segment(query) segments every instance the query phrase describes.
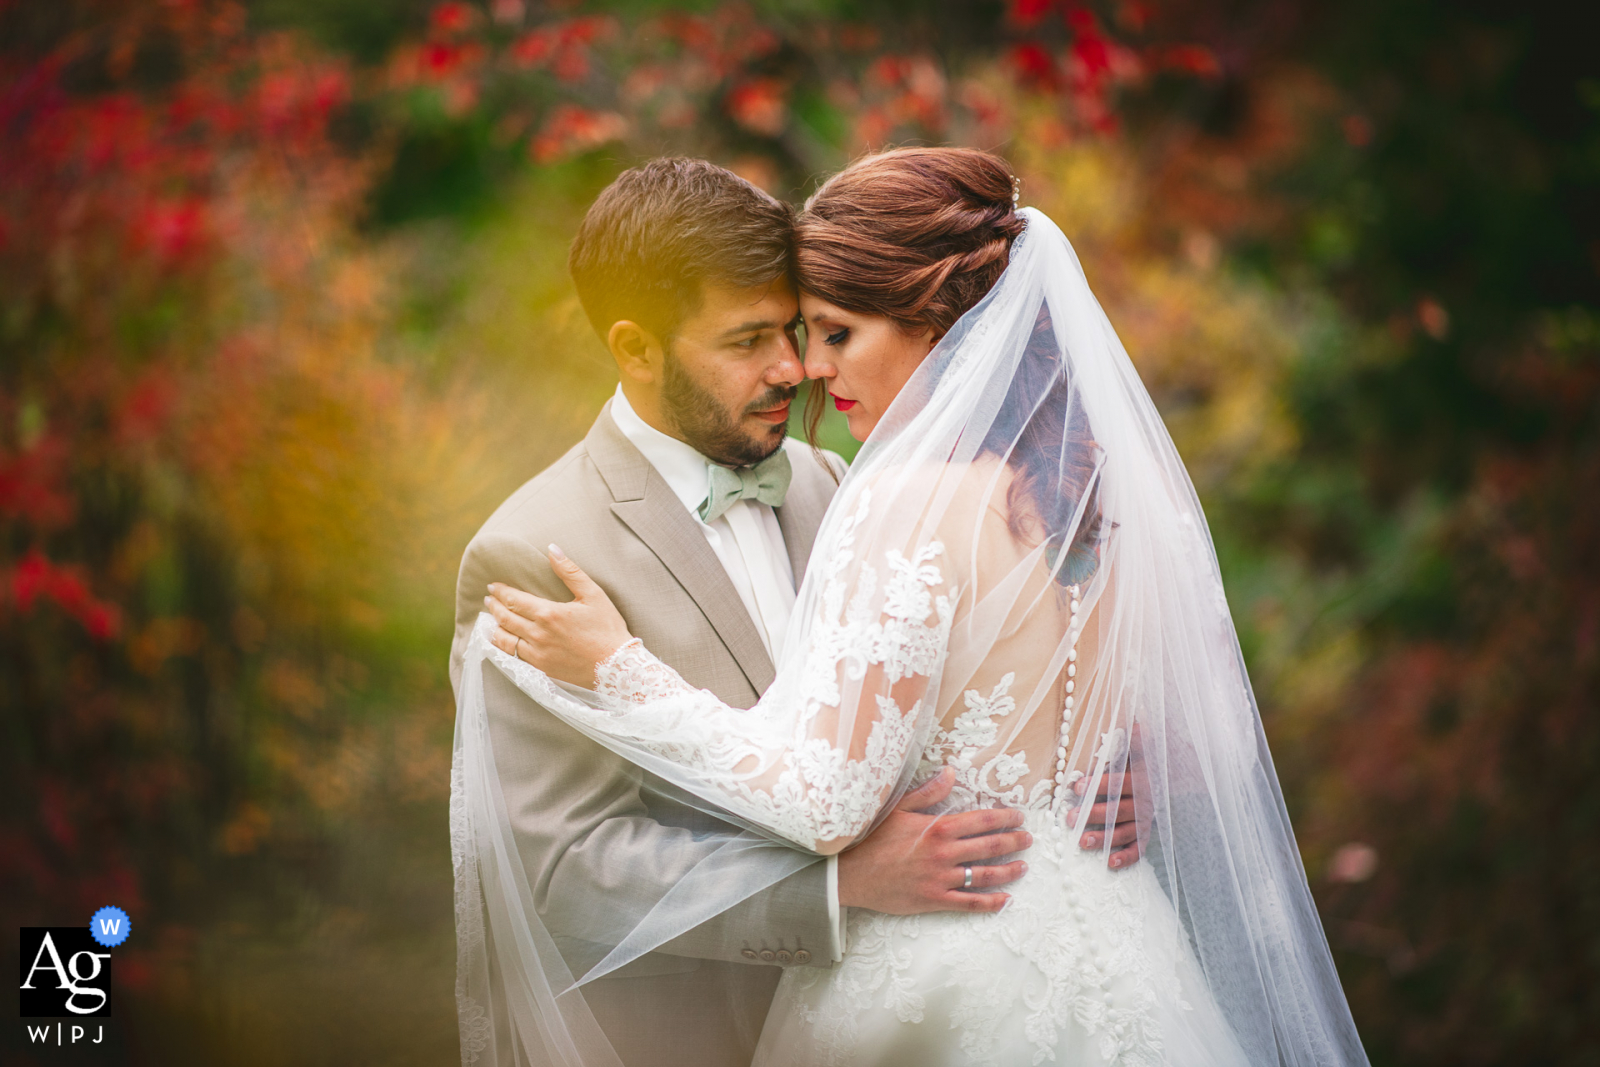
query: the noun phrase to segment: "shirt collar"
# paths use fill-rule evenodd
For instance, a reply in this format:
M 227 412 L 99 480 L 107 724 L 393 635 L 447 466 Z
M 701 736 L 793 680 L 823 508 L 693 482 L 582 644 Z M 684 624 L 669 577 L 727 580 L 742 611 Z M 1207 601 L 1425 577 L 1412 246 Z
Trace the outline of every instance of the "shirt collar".
M 696 514 L 708 495 L 707 458 L 685 442 L 676 439 L 647 424 L 631 406 L 619 385 L 613 399 L 611 413 L 616 426 L 657 471 L 691 514 Z

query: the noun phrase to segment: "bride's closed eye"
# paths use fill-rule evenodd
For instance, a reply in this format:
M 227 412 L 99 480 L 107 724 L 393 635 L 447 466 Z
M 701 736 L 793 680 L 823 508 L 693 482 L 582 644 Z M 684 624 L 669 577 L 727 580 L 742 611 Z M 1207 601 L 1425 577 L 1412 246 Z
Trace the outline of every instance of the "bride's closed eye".
M 828 346 L 835 346 L 841 343 L 848 338 L 850 332 L 848 328 L 842 327 L 836 331 L 826 335 L 823 339 L 823 343 Z

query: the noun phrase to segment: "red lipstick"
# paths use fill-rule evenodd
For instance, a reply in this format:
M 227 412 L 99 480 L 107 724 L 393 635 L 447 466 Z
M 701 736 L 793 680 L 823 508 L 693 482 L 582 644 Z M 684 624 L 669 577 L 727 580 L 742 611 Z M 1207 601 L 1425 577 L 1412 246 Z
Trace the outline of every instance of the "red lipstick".
M 852 409 L 859 401 L 842 398 L 837 396 L 832 396 L 837 410 L 841 412 L 846 412 Z

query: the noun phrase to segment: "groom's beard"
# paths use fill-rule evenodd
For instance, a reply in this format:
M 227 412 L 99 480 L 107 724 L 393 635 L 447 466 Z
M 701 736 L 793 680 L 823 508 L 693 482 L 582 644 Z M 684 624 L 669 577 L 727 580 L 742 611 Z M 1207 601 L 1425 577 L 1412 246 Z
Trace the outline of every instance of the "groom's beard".
M 731 416 L 721 402 L 687 373 L 672 353 L 666 352 L 664 361 L 663 408 L 681 439 L 714 462 L 733 467 L 750 466 L 770 456 L 781 446 L 786 433 L 786 425 L 780 424 L 753 435 L 740 422 L 744 414 L 771 409 L 794 399 L 799 392 L 796 386 L 772 386 L 736 416 Z

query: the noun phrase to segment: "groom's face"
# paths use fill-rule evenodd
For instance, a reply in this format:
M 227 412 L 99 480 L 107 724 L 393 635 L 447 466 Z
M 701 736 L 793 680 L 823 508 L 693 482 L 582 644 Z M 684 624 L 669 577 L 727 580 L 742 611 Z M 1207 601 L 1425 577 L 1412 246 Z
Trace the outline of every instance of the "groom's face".
M 737 467 L 757 462 L 776 452 L 784 440 L 790 406 L 805 375 L 797 350 L 798 304 L 794 288 L 786 277 L 771 283 L 742 289 L 706 283 L 698 310 L 684 320 L 664 348 L 664 367 L 660 382 L 662 415 L 675 435 L 714 461 Z

